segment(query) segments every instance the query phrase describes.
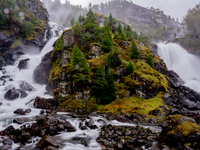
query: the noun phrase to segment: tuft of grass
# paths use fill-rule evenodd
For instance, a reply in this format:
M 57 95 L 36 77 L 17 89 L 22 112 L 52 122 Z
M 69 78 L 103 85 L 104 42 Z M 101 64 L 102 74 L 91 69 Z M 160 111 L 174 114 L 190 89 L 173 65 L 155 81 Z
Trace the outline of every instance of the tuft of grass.
M 51 70 L 50 71 L 49 75 L 49 79 L 48 79 L 51 84 L 55 79 L 57 79 L 58 78 L 61 71 L 60 64 L 61 64 L 61 60 L 59 58 L 54 64 Z
M 149 114 L 149 111 L 151 111 L 159 107 L 159 106 L 163 106 L 168 107 L 163 104 L 162 96 L 164 95 L 161 93 L 157 93 L 159 94 L 155 97 L 147 100 L 147 99 L 140 98 L 134 97 L 127 98 L 123 99 L 118 99 L 109 104 L 105 106 L 99 106 L 99 111 L 101 111 L 117 113 L 123 112 L 124 113 L 134 113 L 138 114 L 147 115 Z

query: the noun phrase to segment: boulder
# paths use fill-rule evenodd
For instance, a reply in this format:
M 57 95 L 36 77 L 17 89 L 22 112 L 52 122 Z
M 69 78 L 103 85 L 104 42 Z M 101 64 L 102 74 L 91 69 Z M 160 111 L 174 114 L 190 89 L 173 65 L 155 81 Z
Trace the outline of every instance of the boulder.
M 17 82 L 19 83 L 20 90 L 21 89 L 25 91 L 35 91 L 35 89 L 29 84 L 25 81 L 21 81 Z
M 7 128 L 0 132 L 0 136 L 11 135 L 15 130 L 15 128 L 11 125 L 7 127 Z
M 12 145 L 12 140 L 8 138 L 7 138 L 3 140 L 3 144 L 6 145 Z
M 20 89 L 11 89 L 9 90 L 5 93 L 4 98 L 8 100 L 13 100 L 18 98 L 22 98 L 20 99 L 27 97 L 28 95 L 26 92 Z
M 48 136 L 44 136 L 39 142 L 36 146 L 36 147 L 44 149 L 48 147 L 48 146 L 52 146 L 58 148 L 59 147 L 57 141 L 55 140 L 57 139 L 51 136 L 47 135 Z
M 186 99 L 183 103 L 184 106 L 189 109 L 196 109 L 197 105 L 195 102 L 191 101 L 188 99 Z
M 65 129 L 67 129 L 67 132 L 75 132 L 76 130 L 77 129 L 73 126 L 72 125 L 69 121 L 65 121 L 67 122 L 63 122 L 65 123 L 63 124 Z
M 25 115 L 25 111 L 22 109 L 20 108 L 14 111 L 15 114 Z
M 8 150 L 12 149 L 12 146 L 10 145 L 5 145 L 1 147 L 0 148 L 2 150 Z
M 30 113 L 32 111 L 29 107 L 29 109 L 27 109 L 26 108 L 25 113 Z
M 4 103 L 0 102 L 0 106 Z
M 14 118 L 13 123 L 23 124 L 23 123 L 31 121 L 29 118 L 24 117 L 22 118 Z
M 18 63 L 18 67 L 21 71 L 23 69 L 27 69 L 27 62 L 31 59 L 28 58 L 26 59 L 20 60 L 19 65 Z

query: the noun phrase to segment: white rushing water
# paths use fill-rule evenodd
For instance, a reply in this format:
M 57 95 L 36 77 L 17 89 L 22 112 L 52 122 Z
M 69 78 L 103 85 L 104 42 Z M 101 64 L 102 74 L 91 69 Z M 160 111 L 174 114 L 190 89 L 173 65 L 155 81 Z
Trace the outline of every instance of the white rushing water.
M 185 82 L 185 86 L 187 86 L 199 92 L 200 92 L 200 71 L 199 67 L 200 63 L 200 58 L 188 52 L 178 44 L 171 43 L 169 44 L 158 44 L 158 52 L 159 56 L 163 59 L 166 64 L 168 69 L 171 70 L 175 71 L 183 80 Z

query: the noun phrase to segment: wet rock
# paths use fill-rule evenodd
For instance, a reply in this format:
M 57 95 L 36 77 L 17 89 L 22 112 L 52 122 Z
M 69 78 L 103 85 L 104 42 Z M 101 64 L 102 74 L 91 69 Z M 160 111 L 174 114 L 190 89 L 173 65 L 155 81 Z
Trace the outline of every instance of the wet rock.
M 91 124 L 90 129 L 97 129 L 98 128 L 97 125 L 92 125 Z
M 10 145 L 6 145 L 1 147 L 0 148 L 2 150 L 8 150 L 12 149 L 12 146 Z
M 30 113 L 32 111 L 29 107 L 29 109 L 27 109 L 26 108 L 25 113 Z
M 48 146 L 48 147 L 43 150 L 60 150 L 57 148 L 52 146 Z
M 11 125 L 7 127 L 7 128 L 0 132 L 0 134 L 1 136 L 10 135 L 15 131 L 15 128 Z
M 89 119 L 91 120 L 85 122 L 86 126 L 88 126 L 89 127 L 93 125 L 94 123 L 93 119 Z
M 16 118 L 13 120 L 13 124 L 14 123 L 22 124 L 26 122 L 28 122 L 32 121 L 28 118 L 25 117 L 21 118 Z
M 85 126 L 81 126 L 80 129 L 83 130 L 87 130 L 87 126 L 83 125 Z
M 27 63 L 30 59 L 29 58 L 27 59 L 20 60 L 19 65 L 18 63 L 18 67 L 21 71 L 23 69 L 27 69 Z
M 25 115 L 25 111 L 22 109 L 20 108 L 14 111 L 15 114 Z
M 113 118 L 120 122 L 126 123 L 130 122 L 127 120 L 127 118 L 121 116 L 116 114 L 115 115 L 114 113 Z
M 157 116 L 161 116 L 162 114 L 161 110 L 157 108 L 149 112 L 149 115 Z
M 62 35 L 63 40 L 62 38 L 63 42 L 63 46 L 66 47 L 71 46 L 73 44 L 74 40 L 74 34 L 73 36 L 74 32 L 73 30 L 67 30 L 63 32 L 63 37 Z
M 45 113 L 43 109 L 42 111 L 41 109 L 40 114 L 44 114 Z
M 44 136 L 39 142 L 36 146 L 39 148 L 45 149 L 46 147 L 51 146 L 58 148 L 59 147 L 57 142 L 55 138 L 51 136 L 47 135 L 48 136 Z
M 55 110 L 60 111 L 61 110 L 57 101 L 53 99 L 47 99 L 39 97 L 36 97 L 34 100 L 34 107 L 42 109 L 49 109 L 50 111 Z
M 14 100 L 18 98 L 22 98 L 20 99 L 27 97 L 28 95 L 26 92 L 20 89 L 11 89 L 9 90 L 5 93 L 4 98 L 8 100 Z
M 58 123 L 57 128 L 59 131 L 63 131 L 64 129 L 64 125 L 60 124 L 59 125 Z
M 127 42 L 123 40 L 120 44 L 122 46 L 127 47 L 129 44 Z
M 21 146 L 16 149 L 18 150 L 30 150 L 30 148 L 23 146 Z
M 77 129 L 73 126 L 72 125 L 69 121 L 65 121 L 67 122 L 63 122 L 65 123 L 63 124 L 65 129 L 67 129 L 67 132 L 75 132 L 76 130 Z
M 12 145 L 12 140 L 8 138 L 7 138 L 3 140 L 3 144 L 6 145 Z
M 186 99 L 183 103 L 184 106 L 189 109 L 196 109 L 197 105 L 195 102 L 191 101 L 188 99 Z
M 4 103 L 0 102 L 0 106 Z
M 48 81 L 49 83 L 48 78 L 49 78 L 48 74 L 50 71 L 52 67 L 52 64 L 50 63 L 51 61 L 51 57 L 52 51 L 48 53 L 47 53 L 42 60 L 39 66 L 36 67 L 33 74 L 33 78 L 35 82 L 39 84 L 43 84 L 47 85 Z
M 21 81 L 17 82 L 19 83 L 20 90 L 21 89 L 25 91 L 35 91 L 35 89 L 29 84 L 25 81 Z

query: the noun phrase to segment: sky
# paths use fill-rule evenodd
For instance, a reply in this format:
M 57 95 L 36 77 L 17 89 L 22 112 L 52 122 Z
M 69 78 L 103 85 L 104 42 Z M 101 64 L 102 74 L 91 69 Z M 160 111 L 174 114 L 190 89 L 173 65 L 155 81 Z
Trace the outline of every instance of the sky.
M 187 13 L 187 12 L 190 8 L 194 8 L 196 4 L 199 4 L 200 0 L 132 0 L 132 2 L 141 6 L 150 8 L 151 7 L 158 8 L 162 10 L 165 14 L 169 15 L 174 18 L 179 18 L 179 20 L 182 20 L 183 18 Z M 90 1 L 92 4 L 96 4 L 102 2 L 106 2 L 109 0 L 70 0 L 70 1 L 71 4 L 80 5 L 80 3 L 83 7 L 87 7 Z M 62 0 L 60 1 L 64 1 L 66 0 Z

